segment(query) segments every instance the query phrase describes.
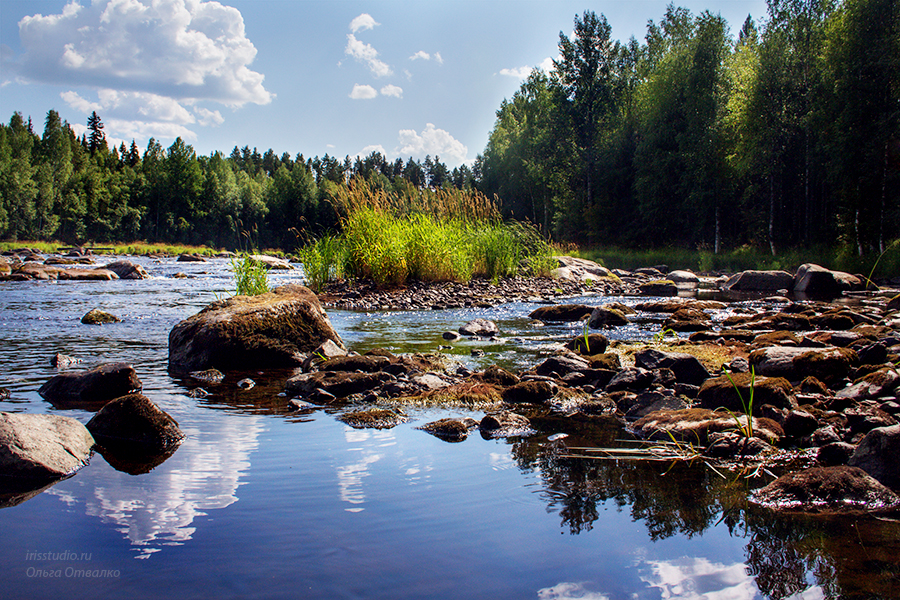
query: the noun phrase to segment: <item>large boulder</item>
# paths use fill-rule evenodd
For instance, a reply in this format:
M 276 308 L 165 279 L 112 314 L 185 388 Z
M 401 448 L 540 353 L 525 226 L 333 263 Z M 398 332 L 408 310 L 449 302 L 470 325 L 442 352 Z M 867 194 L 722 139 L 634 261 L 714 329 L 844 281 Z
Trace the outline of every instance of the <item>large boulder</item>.
M 184 434 L 174 419 L 145 396 L 141 394 L 129 394 L 108 403 L 85 425 L 99 445 L 105 447 L 119 449 L 132 449 L 139 454 L 160 454 L 170 451 L 179 445 L 184 438 Z
M 738 421 L 732 415 L 703 408 L 685 408 L 678 410 L 662 410 L 649 413 L 635 422 L 631 427 L 635 434 L 645 439 L 668 440 L 674 438 L 685 442 L 705 446 L 708 442 L 711 433 L 735 431 L 739 426 L 746 431 L 749 424 L 752 429 L 754 436 L 769 443 L 776 443 L 784 433 L 772 420 L 754 418 L 743 415 L 737 417 Z
M 900 497 L 859 468 L 848 466 L 832 466 L 830 467 L 815 467 L 784 475 L 754 493 L 751 498 L 753 502 L 769 508 L 790 510 L 839 512 L 849 510 L 873 510 L 899 507 Z
M 695 356 L 685 353 L 665 352 L 651 348 L 638 352 L 635 356 L 635 366 L 651 370 L 663 368 L 671 369 L 675 376 L 677 382 L 699 386 L 710 377 L 710 373 Z
M 900 435 L 900 425 L 891 426 L 873 429 L 867 433 L 854 452 L 849 461 L 849 465 L 861 468 L 884 485 L 895 490 L 900 490 Z
M 833 383 L 846 377 L 850 370 L 858 361 L 856 353 L 850 349 L 837 347 L 817 349 L 794 347 L 773 346 L 754 350 L 749 357 L 750 364 L 758 374 L 799 381 L 811 375 L 826 383 Z
M 461 326 L 458 330 L 461 335 L 472 337 L 490 337 L 499 334 L 499 327 L 492 321 L 481 318 L 477 318 Z
M 0 486 L 12 480 L 26 479 L 44 481 L 56 479 L 70 475 L 88 463 L 95 440 L 89 431 L 75 419 L 56 415 L 36 414 L 21 414 L 0 412 Z
M 832 295 L 851 290 L 863 288 L 863 284 L 859 277 L 843 272 L 830 270 L 811 263 L 806 263 L 799 267 L 793 281 L 793 291 L 809 294 L 825 294 Z
M 758 414 L 761 406 L 768 404 L 780 409 L 794 409 L 797 405 L 790 382 L 783 378 L 775 377 L 754 376 L 748 373 L 736 373 L 729 375 L 724 375 L 706 380 L 698 392 L 697 407 L 712 409 L 724 408 L 733 412 L 745 412 L 749 405 L 752 396 L 753 406 L 753 414 Z
M 623 312 L 615 308 L 597 307 L 590 313 L 589 327 L 596 329 L 621 326 L 626 325 L 630 322 Z
M 326 340 L 330 340 L 340 347 L 344 344 L 333 328 L 315 294 L 305 286 L 287 285 L 257 296 L 236 296 L 212 303 L 195 315 L 177 324 L 169 334 L 169 369 L 186 372 L 214 367 L 221 370 L 266 367 L 288 367 L 302 364 L 306 353 L 311 352 Z
M 769 291 L 786 290 L 791 288 L 793 284 L 794 278 L 791 274 L 785 271 L 775 270 L 766 271 L 754 270 L 748 270 L 734 275 L 727 280 L 723 287 L 725 290 L 740 291 Z
M 76 407 L 96 410 L 111 400 L 142 389 L 142 384 L 133 367 L 126 363 L 119 362 L 115 363 L 106 363 L 85 371 L 71 371 L 56 375 L 39 388 L 38 393 L 53 405 L 62 408 Z

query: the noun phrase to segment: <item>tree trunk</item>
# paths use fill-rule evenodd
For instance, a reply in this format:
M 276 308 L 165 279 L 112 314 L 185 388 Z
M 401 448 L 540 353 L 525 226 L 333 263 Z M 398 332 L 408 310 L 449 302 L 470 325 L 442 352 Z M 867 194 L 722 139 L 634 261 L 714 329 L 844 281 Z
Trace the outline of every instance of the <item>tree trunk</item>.
M 772 256 L 776 256 L 776 249 L 774 241 L 774 209 L 775 201 L 774 178 L 771 174 L 769 178 L 770 185 L 769 204 L 768 234 L 770 250 Z

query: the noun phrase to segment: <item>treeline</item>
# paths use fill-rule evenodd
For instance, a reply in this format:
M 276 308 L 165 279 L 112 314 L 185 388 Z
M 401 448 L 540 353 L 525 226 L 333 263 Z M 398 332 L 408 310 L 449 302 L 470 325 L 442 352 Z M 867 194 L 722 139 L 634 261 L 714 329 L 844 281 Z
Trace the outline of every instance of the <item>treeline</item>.
M 166 149 L 152 138 L 143 153 L 136 145 L 108 148 L 99 115 L 88 118 L 88 133 L 79 139 L 53 109 L 47 113 L 41 136 L 19 112 L 0 128 L 0 239 L 60 239 L 68 242 L 130 240 L 200 244 L 229 248 L 278 247 L 289 250 L 338 224 L 329 201 L 356 176 L 378 189 L 409 195 L 410 189 L 470 188 L 499 199 L 505 216 L 533 222 L 550 238 L 590 245 L 640 247 L 683 247 L 716 251 L 749 245 L 766 248 L 774 254 L 783 249 L 844 244 L 861 253 L 882 251 L 897 234 L 900 202 L 900 0 L 768 0 L 768 14 L 759 25 L 749 17 L 735 36 L 720 16 L 669 6 L 660 23 L 649 21 L 645 40 L 614 41 L 606 18 L 589 11 L 576 18 L 574 36 L 559 35 L 560 56 L 550 74 L 535 70 L 511 99 L 502 102 L 486 148 L 473 165 L 449 169 L 436 157 L 390 161 L 377 152 L 358 159 L 265 153 L 247 147 L 201 157 L 180 138 Z
M 7 125 L 0 125 L 0 239 L 58 239 L 71 243 L 145 240 L 233 248 L 277 247 L 290 251 L 336 225 L 337 217 L 329 201 L 356 176 L 364 178 L 377 189 L 400 193 L 409 186 L 471 189 L 475 184 L 474 174 L 464 165 L 450 171 L 439 157 L 388 161 L 378 152 L 355 160 L 327 156 L 308 159 L 286 153 L 279 156 L 271 149 L 262 154 L 255 149 L 235 147 L 228 157 L 219 152 L 201 157 L 179 137 L 168 149 L 152 138 L 142 153 L 133 140 L 130 146 L 108 147 L 101 119 L 95 112 L 88 120 L 88 133 L 79 138 L 55 110 L 47 112 L 42 135 L 36 133 L 30 118 L 26 122 L 21 113 L 15 112 Z
M 776 252 L 787 247 L 850 245 L 858 252 L 881 251 L 900 229 L 900 11 L 897 0 L 770 0 L 764 25 L 748 18 L 734 38 L 722 17 L 707 12 L 697 15 L 670 5 L 660 23 L 649 22 L 645 42 L 612 40 L 606 19 L 589 11 L 576 18 L 574 36 L 560 35 L 560 57 L 549 75 L 536 69 L 513 97 L 503 103 L 480 164 L 482 192 L 499 194 L 509 215 L 541 224 L 558 238 L 596 245 L 676 246 L 714 250 L 751 244 Z

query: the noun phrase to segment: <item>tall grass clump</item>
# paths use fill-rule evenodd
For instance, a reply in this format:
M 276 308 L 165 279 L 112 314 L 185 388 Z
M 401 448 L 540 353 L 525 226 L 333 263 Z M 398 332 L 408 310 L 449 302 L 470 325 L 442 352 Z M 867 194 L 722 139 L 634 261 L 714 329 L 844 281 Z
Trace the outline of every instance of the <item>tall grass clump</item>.
M 549 270 L 550 249 L 538 231 L 529 225 L 503 222 L 496 202 L 475 191 L 419 189 L 411 185 L 403 185 L 396 191 L 389 191 L 375 186 L 358 177 L 348 185 L 338 188 L 331 201 L 340 218 L 341 232 L 336 240 L 342 251 L 318 267 L 308 278 L 315 285 L 322 285 L 328 280 L 343 275 L 354 278 L 369 278 L 381 285 L 398 285 L 408 280 L 435 281 L 468 281 L 474 276 L 496 279 L 518 274 L 526 262 L 537 275 Z M 300 250 L 301 262 L 311 254 L 313 263 L 324 255 L 312 245 Z
M 240 257 L 231 259 L 230 264 L 234 277 L 236 288 L 236 295 L 258 295 L 266 293 L 270 291 L 268 284 L 268 268 L 262 263 L 253 259 L 250 255 L 245 254 Z
M 306 277 L 307 286 L 315 292 L 321 292 L 325 284 L 329 281 L 343 277 L 346 255 L 344 244 L 340 238 L 333 236 L 324 236 L 306 245 L 298 251 L 298 258 L 304 269 Z

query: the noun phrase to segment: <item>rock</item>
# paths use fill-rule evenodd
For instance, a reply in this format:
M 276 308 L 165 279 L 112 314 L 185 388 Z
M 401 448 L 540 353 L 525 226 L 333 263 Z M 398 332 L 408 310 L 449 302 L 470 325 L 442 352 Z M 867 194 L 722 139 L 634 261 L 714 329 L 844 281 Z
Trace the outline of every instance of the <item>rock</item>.
M 489 437 L 497 437 L 526 436 L 535 433 L 527 417 L 510 411 L 500 411 L 487 414 L 482 418 L 479 424 L 479 428 L 483 433 Z
M 113 272 L 104 268 L 82 269 L 73 268 L 61 270 L 57 275 L 57 279 L 62 280 L 89 281 L 107 281 L 119 279 L 119 277 Z
M 786 474 L 752 494 L 750 501 L 768 508 L 820 512 L 837 512 L 851 510 L 873 510 L 900 507 L 900 497 L 870 476 L 861 469 L 849 466 L 834 466 L 830 467 L 814 467 L 801 471 Z
M 572 354 L 561 354 L 550 357 L 536 367 L 535 371 L 538 375 L 545 376 L 549 376 L 562 377 L 572 372 L 585 370 L 590 368 L 590 362 L 578 355 Z
M 401 412 L 382 408 L 374 408 L 365 410 L 355 410 L 344 413 L 336 418 L 340 421 L 354 428 L 359 429 L 371 428 L 378 429 L 389 429 L 394 427 L 407 420 L 407 416 Z
M 663 300 L 649 301 L 639 303 L 634 307 L 638 310 L 648 312 L 673 313 L 686 308 L 700 311 L 711 310 L 724 310 L 728 305 L 722 302 L 707 300 L 700 300 L 689 298 L 668 298 Z
M 340 398 L 369 391 L 395 378 L 391 375 L 383 372 L 375 373 L 353 373 L 330 371 L 321 371 L 297 375 L 287 380 L 285 390 L 290 396 L 315 397 L 317 392 L 323 391 L 335 397 Z
M 586 337 L 583 335 L 574 337 L 566 342 L 564 347 L 578 354 L 585 355 L 595 355 L 605 353 L 609 343 L 608 337 L 598 333 L 589 333 Z
M 447 331 L 442 333 L 442 339 L 449 341 L 457 341 L 462 337 L 457 332 Z
M 263 265 L 268 269 L 273 270 L 288 270 L 293 269 L 293 267 L 288 260 L 272 256 L 257 254 L 253 254 L 248 257 L 252 260 Z
M 411 376 L 409 380 L 421 389 L 432 391 L 442 389 L 448 387 L 449 384 L 439 376 L 433 373 L 426 373 L 424 374 Z
M 793 438 L 800 438 L 811 434 L 819 427 L 818 420 L 808 412 L 798 409 L 794 409 L 789 412 L 782 425 L 786 436 Z
M 748 270 L 734 275 L 728 279 L 723 287 L 724 289 L 734 291 L 774 291 L 791 289 L 794 281 L 794 277 L 785 271 L 774 270 L 768 271 Z
M 477 318 L 460 327 L 459 329 L 459 333 L 464 336 L 475 337 L 490 337 L 499 334 L 499 329 L 494 322 L 481 318 Z
M 671 369 L 675 376 L 677 382 L 700 386 L 711 375 L 695 356 L 685 353 L 665 352 L 650 348 L 635 354 L 635 366 L 650 370 L 664 368 Z
M 590 362 L 591 369 L 600 369 L 613 371 L 617 371 L 621 369 L 621 363 L 619 355 L 611 352 L 611 353 L 594 354 L 586 357 Z
M 767 376 L 782 377 L 797 381 L 812 376 L 826 383 L 839 381 L 848 375 L 850 368 L 858 362 L 857 354 L 852 350 L 845 348 L 834 348 L 815 349 L 792 347 L 769 347 L 755 350 L 749 356 L 750 363 L 758 374 Z
M 541 404 L 551 400 L 556 391 L 553 385 L 546 381 L 533 381 L 529 380 L 520 382 L 503 390 L 501 394 L 502 399 L 506 402 L 513 403 L 522 403 Z
M 239 389 L 249 390 L 256 386 L 256 382 L 250 378 L 245 378 L 238 381 L 236 385 Z
M 331 339 L 327 339 L 309 354 L 302 364 L 303 371 L 310 371 L 315 365 L 320 364 L 324 361 L 339 356 L 348 356 L 347 350 L 342 347 L 334 343 Z
M 896 311 L 900 310 L 900 293 L 889 300 L 886 305 L 886 309 L 889 311 Z
M 611 277 L 611 274 L 609 270 L 595 262 L 584 259 L 562 255 L 553 257 L 557 261 L 559 266 L 550 272 L 551 277 L 558 279 L 565 279 L 582 282 L 591 281 L 595 281 L 599 279 Z
M 529 318 L 536 320 L 548 322 L 574 322 L 579 321 L 592 314 L 594 307 L 581 304 L 561 304 L 557 305 L 543 306 L 536 309 L 529 314 Z
M 154 455 L 167 453 L 177 447 L 185 437 L 174 419 L 142 394 L 129 394 L 107 403 L 86 425 L 98 444 L 111 450 L 116 449 L 133 450 L 138 454 L 147 454 Z
M 482 382 L 506 387 L 519 383 L 519 378 L 513 374 L 498 366 L 492 365 L 483 372 L 476 375 L 477 379 L 481 380 Z
M 653 280 L 639 284 L 638 287 L 638 294 L 645 296 L 678 296 L 678 288 L 673 281 L 666 279 L 662 279 L 660 280 Z
M 644 392 L 637 395 L 625 414 L 626 420 L 636 420 L 658 411 L 675 411 L 687 408 L 687 403 L 683 400 L 670 393 L 656 392 Z
M 452 442 L 461 442 L 467 438 L 469 429 L 477 426 L 477 422 L 472 419 L 461 419 L 445 418 L 425 424 L 420 429 L 429 433 L 441 439 Z
M 372 373 L 382 371 L 392 363 L 388 357 L 375 355 L 355 356 L 350 356 L 346 355 L 330 358 L 322 363 L 318 367 L 320 371 L 341 371 L 352 372 L 359 371 L 368 373 Z
M 733 432 L 739 424 L 734 417 L 725 413 L 699 408 L 685 408 L 677 410 L 665 410 L 649 413 L 634 423 L 631 428 L 635 434 L 644 439 L 671 440 L 670 435 L 681 441 L 705 446 L 710 440 L 710 434 L 717 432 Z M 771 444 L 777 443 L 783 433 L 779 426 L 770 420 L 753 418 L 750 422 L 755 436 Z M 746 415 L 740 415 L 738 419 L 742 428 L 746 428 L 748 423 Z
M 655 377 L 652 372 L 642 368 L 634 367 L 630 367 L 621 370 L 613 377 L 605 387 L 605 392 L 612 392 L 624 390 L 638 392 L 646 389 L 654 382 Z
M 832 271 L 811 263 L 806 263 L 799 267 L 792 283 L 794 291 L 809 294 L 823 294 L 834 295 L 846 291 L 864 288 L 862 281 L 858 277 L 839 271 Z
M 200 255 L 194 254 L 183 253 L 178 256 L 177 262 L 208 262 L 208 260 Z
M 680 289 L 693 289 L 699 287 L 700 282 L 700 278 L 692 272 L 684 270 L 676 270 L 668 273 L 666 277 L 676 285 Z
M 888 368 L 884 368 L 868 374 L 856 380 L 849 386 L 838 391 L 835 395 L 839 398 L 850 398 L 859 401 L 871 398 L 876 398 L 891 395 L 900 385 L 900 376 L 896 369 Z
M 221 383 L 224 379 L 224 374 L 217 369 L 212 368 L 200 371 L 194 371 L 189 373 L 190 377 L 209 383 Z
M 51 359 L 51 365 L 59 369 L 65 369 L 70 367 L 81 362 L 81 360 L 70 356 L 58 353 Z
M 0 277 L 11 275 L 12 269 L 10 262 L 4 257 L 0 257 Z
M 819 448 L 816 455 L 817 461 L 824 466 L 829 466 L 846 465 L 856 448 L 851 444 L 839 441 L 835 441 L 824 445 Z
M 121 319 L 107 312 L 96 309 L 92 309 L 82 317 L 81 322 L 83 324 L 96 325 L 100 325 L 121 322 Z
M 24 414 L 0 412 L 0 483 L 24 479 L 47 481 L 68 476 L 87 464 L 90 458 L 94 440 L 89 431 L 75 419 L 56 415 L 38 414 Z
M 709 437 L 710 442 L 704 452 L 706 456 L 717 458 L 734 458 L 746 456 L 756 456 L 762 453 L 774 451 L 772 446 L 764 441 L 756 437 L 747 437 L 731 431 L 711 433 Z
M 626 325 L 631 321 L 620 311 L 616 309 L 601 307 L 596 307 L 590 314 L 589 327 L 596 329 Z
M 860 468 L 886 486 L 893 489 L 900 489 L 900 434 L 900 425 L 892 425 L 892 426 L 873 429 L 866 434 L 848 461 L 848 465 Z
M 744 403 L 749 404 L 751 396 L 751 380 L 753 384 L 753 411 L 755 415 L 762 405 L 768 404 L 780 409 L 791 409 L 796 408 L 796 402 L 791 384 L 785 378 L 759 376 L 755 377 L 747 373 L 735 373 L 730 376 L 721 376 L 709 379 L 702 384 L 698 393 L 698 407 L 710 409 L 724 408 L 733 412 L 744 412 L 746 408 Z
M 128 260 L 121 260 L 105 265 L 103 268 L 113 272 L 121 279 L 140 280 L 148 279 L 152 276 L 147 272 L 145 268 Z
M 312 351 L 326 340 L 331 340 L 339 347 L 343 347 L 342 341 L 332 327 L 315 294 L 305 287 L 298 285 L 287 285 L 257 296 L 236 296 L 212 303 L 195 315 L 177 324 L 169 334 L 169 369 L 176 371 L 189 371 L 215 367 L 221 369 L 244 369 L 260 367 L 287 367 L 301 364 L 306 357 L 303 353 Z
M 111 400 L 142 389 L 142 384 L 133 367 L 126 363 L 107 363 L 86 371 L 74 371 L 58 374 L 46 382 L 38 391 L 40 395 L 56 407 L 62 408 L 79 407 L 89 409 L 98 408 Z

